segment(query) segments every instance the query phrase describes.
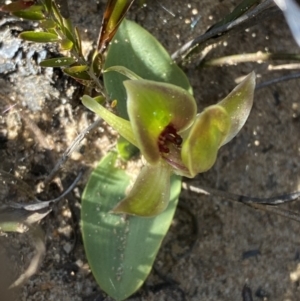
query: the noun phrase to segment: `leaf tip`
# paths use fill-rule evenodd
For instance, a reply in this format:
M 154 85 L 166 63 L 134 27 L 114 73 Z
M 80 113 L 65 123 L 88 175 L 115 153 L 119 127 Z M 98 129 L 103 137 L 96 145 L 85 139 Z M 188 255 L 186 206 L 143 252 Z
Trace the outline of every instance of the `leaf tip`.
M 231 120 L 231 128 L 226 138 L 223 142 L 222 145 L 226 144 L 235 137 L 244 125 L 249 115 L 252 108 L 254 96 L 255 86 L 255 82 L 256 76 L 254 70 L 243 79 L 243 81 L 234 88 L 231 93 L 226 96 L 218 105 L 222 106 L 227 112 Z

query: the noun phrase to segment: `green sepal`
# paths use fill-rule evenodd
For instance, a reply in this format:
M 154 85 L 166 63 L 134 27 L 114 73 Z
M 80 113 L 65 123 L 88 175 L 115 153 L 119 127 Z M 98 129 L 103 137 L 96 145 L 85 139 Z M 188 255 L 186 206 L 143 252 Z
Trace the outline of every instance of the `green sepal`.
M 253 104 L 253 100 L 255 87 L 255 73 L 251 72 L 239 85 L 235 87 L 231 93 L 218 103 L 218 105 L 223 107 L 228 114 L 231 120 L 231 127 L 227 137 L 223 142 L 222 145 L 227 143 L 234 138 L 241 129 L 245 123 L 250 113 Z
M 98 115 L 104 120 L 112 127 L 122 136 L 126 139 L 132 144 L 136 146 L 137 146 L 137 142 L 134 136 L 131 125 L 129 121 L 119 117 L 114 114 L 106 109 L 102 106 L 95 100 L 89 96 L 88 95 L 84 95 L 81 99 L 84 106 Z
M 124 84 L 127 94 L 127 107 L 130 120 L 138 145 L 142 153 L 150 164 L 157 163 L 161 157 L 158 145 L 158 140 L 160 135 L 167 126 L 171 125 L 180 133 L 190 126 L 196 115 L 197 108 L 194 98 L 185 90 L 177 86 L 165 83 L 160 83 L 147 80 L 126 80 Z
M 145 165 L 140 172 L 131 190 L 126 198 L 119 203 L 117 205 L 113 210 L 114 213 L 122 213 L 146 217 L 156 216 L 165 210 L 168 205 L 170 197 L 170 182 L 171 168 L 164 161 L 160 161 L 157 165 Z
M 26 31 L 21 33 L 20 33 L 19 37 L 22 39 L 33 42 L 42 43 L 47 43 L 56 42 L 60 39 L 59 38 L 56 34 L 45 32 L 40 32 Z
M 54 58 L 48 59 L 41 61 L 39 65 L 43 67 L 58 67 L 69 66 L 76 62 L 75 59 L 74 59 L 70 57 L 57 57 L 59 58 Z
M 212 105 L 214 106 L 207 107 L 201 114 L 197 115 L 196 119 L 188 134 L 187 138 L 184 141 L 181 152 L 183 162 L 188 169 L 192 177 L 199 173 L 204 172 L 211 168 L 216 161 L 218 149 L 226 138 L 229 132 L 231 124 L 230 118 L 225 109 L 218 105 Z

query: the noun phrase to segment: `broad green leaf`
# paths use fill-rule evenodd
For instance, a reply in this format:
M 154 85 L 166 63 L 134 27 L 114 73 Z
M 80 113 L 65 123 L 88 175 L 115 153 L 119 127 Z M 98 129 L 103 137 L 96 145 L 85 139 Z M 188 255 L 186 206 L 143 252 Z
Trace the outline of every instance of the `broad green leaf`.
M 128 97 L 127 102 L 128 112 L 133 131 L 135 135 L 139 147 L 146 160 L 151 163 L 157 163 L 161 156 L 158 145 L 160 135 L 167 126 L 171 125 L 180 133 L 190 126 L 196 115 L 197 110 L 196 103 L 192 95 L 185 90 L 177 86 L 166 83 L 162 83 L 146 80 L 128 80 L 124 82 Z
M 41 43 L 56 42 L 60 39 L 59 38 L 56 34 L 46 32 L 42 32 L 24 31 L 26 32 L 22 32 L 19 36 L 20 38 L 28 41 Z
M 133 215 L 148 217 L 155 216 L 164 211 L 168 204 L 170 197 L 170 181 L 171 169 L 165 162 L 161 161 L 161 163 L 154 166 L 150 165 L 145 165 L 140 172 L 132 188 L 126 198 L 119 203 L 117 205 L 113 210 L 114 213 L 125 213 Z
M 227 137 L 223 142 L 222 145 L 227 143 L 234 138 L 241 129 L 245 123 L 250 113 L 253 104 L 253 100 L 255 87 L 255 73 L 251 72 L 239 85 L 235 87 L 233 91 L 221 101 L 217 104 L 223 107 L 227 112 L 231 120 L 231 127 Z
M 84 106 L 85 106 L 92 111 L 98 115 L 103 119 L 121 135 L 131 143 L 137 147 L 137 143 L 133 133 L 131 125 L 129 121 L 124 119 L 117 116 L 113 113 L 109 111 L 102 106 L 94 99 L 87 95 L 84 95 L 81 99 Z
M 201 114 L 197 115 L 195 122 L 190 130 L 187 138 L 182 145 L 182 161 L 188 169 L 192 177 L 201 172 L 205 172 L 212 167 L 216 160 L 218 150 L 224 140 L 228 134 L 231 124 L 230 118 L 224 108 L 216 104 L 205 109 Z
M 82 197 L 82 208 L 81 213 L 83 240 L 88 261 L 94 275 L 100 287 L 107 293 L 116 300 L 124 300 L 140 288 L 151 270 L 153 263 L 162 241 L 171 224 L 176 207 L 181 187 L 181 182 L 179 177 L 171 177 L 171 197 L 168 207 L 164 212 L 157 216 L 152 218 L 146 218 L 113 214 L 111 212 L 112 208 L 125 196 L 125 192 L 130 180 L 125 171 L 115 167 L 116 153 L 109 153 L 99 164 L 90 177 Z
M 107 57 L 104 66 L 104 70 L 116 66 L 123 66 L 135 73 L 142 78 L 160 82 L 170 83 L 178 86 L 188 91 L 192 94 L 192 89 L 186 76 L 183 72 L 172 60 L 167 52 L 154 36 L 137 24 L 131 21 L 123 20 L 117 32 L 108 49 Z M 110 98 L 118 100 L 118 104 L 117 109 L 120 116 L 124 118 L 128 119 L 126 100 L 127 98 L 123 82 L 126 78 L 124 75 L 113 72 L 108 72 L 103 74 L 105 87 Z
M 75 59 L 74 59 L 70 57 L 59 57 L 57 58 L 47 59 L 42 61 L 39 65 L 43 67 L 57 67 L 68 66 L 76 62 Z

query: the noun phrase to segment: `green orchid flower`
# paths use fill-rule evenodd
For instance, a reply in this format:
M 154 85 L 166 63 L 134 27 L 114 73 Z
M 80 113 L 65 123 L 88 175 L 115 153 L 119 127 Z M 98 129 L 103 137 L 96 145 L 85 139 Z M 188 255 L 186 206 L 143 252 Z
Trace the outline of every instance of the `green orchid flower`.
M 224 99 L 217 104 L 208 107 L 198 115 L 195 100 L 191 94 L 182 88 L 169 84 L 146 80 L 130 75 L 131 79 L 123 82 L 127 95 L 127 106 L 129 121 L 121 118 L 106 109 L 95 100 L 87 95 L 82 97 L 83 104 L 101 117 L 131 143 L 139 148 L 146 162 L 128 195 L 113 209 L 113 213 L 123 213 L 142 216 L 154 216 L 160 213 L 167 207 L 170 196 L 170 177 L 172 173 L 192 178 L 199 173 L 207 171 L 212 167 L 216 160 L 218 149 L 236 136 L 246 121 L 252 108 L 255 83 L 255 75 L 253 71 Z

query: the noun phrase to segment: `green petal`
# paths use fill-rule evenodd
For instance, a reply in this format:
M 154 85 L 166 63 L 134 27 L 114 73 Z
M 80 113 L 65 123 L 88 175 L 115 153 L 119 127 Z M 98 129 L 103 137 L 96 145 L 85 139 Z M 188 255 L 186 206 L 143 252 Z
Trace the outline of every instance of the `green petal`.
M 223 107 L 216 105 L 206 108 L 201 114 L 197 115 L 196 120 L 183 144 L 181 153 L 183 162 L 190 172 L 192 178 L 193 177 L 200 172 L 204 172 L 212 167 L 216 160 L 218 150 L 221 145 L 228 134 L 231 125 L 230 118 L 226 111 Z
M 174 85 L 145 80 L 128 80 L 124 82 L 128 98 L 127 101 L 127 107 L 129 116 L 134 133 L 140 149 L 148 162 L 153 163 L 159 162 L 160 154 L 158 144 L 158 140 L 159 136 L 166 126 L 171 124 L 179 133 L 185 130 L 193 123 L 196 113 L 197 108 L 194 98 L 185 90 Z
M 147 217 L 155 216 L 164 211 L 168 205 L 170 197 L 170 175 L 171 171 L 168 165 L 161 161 L 160 164 L 154 166 L 148 165 L 143 167 L 135 183 L 128 196 L 117 205 L 113 210 L 114 213 L 123 213 Z
M 137 142 L 133 134 L 133 132 L 129 121 L 126 120 L 117 116 L 100 105 L 96 100 L 92 98 L 87 95 L 84 95 L 81 100 L 82 100 L 83 105 L 98 115 L 102 118 L 122 136 L 126 139 L 132 144 L 136 146 L 137 146 Z
M 251 72 L 239 85 L 235 87 L 233 91 L 224 99 L 217 104 L 224 108 L 227 112 L 231 120 L 231 127 L 227 137 L 223 142 L 222 145 L 226 144 L 236 136 L 245 123 L 250 113 L 253 103 L 253 99 L 255 87 L 255 73 Z

